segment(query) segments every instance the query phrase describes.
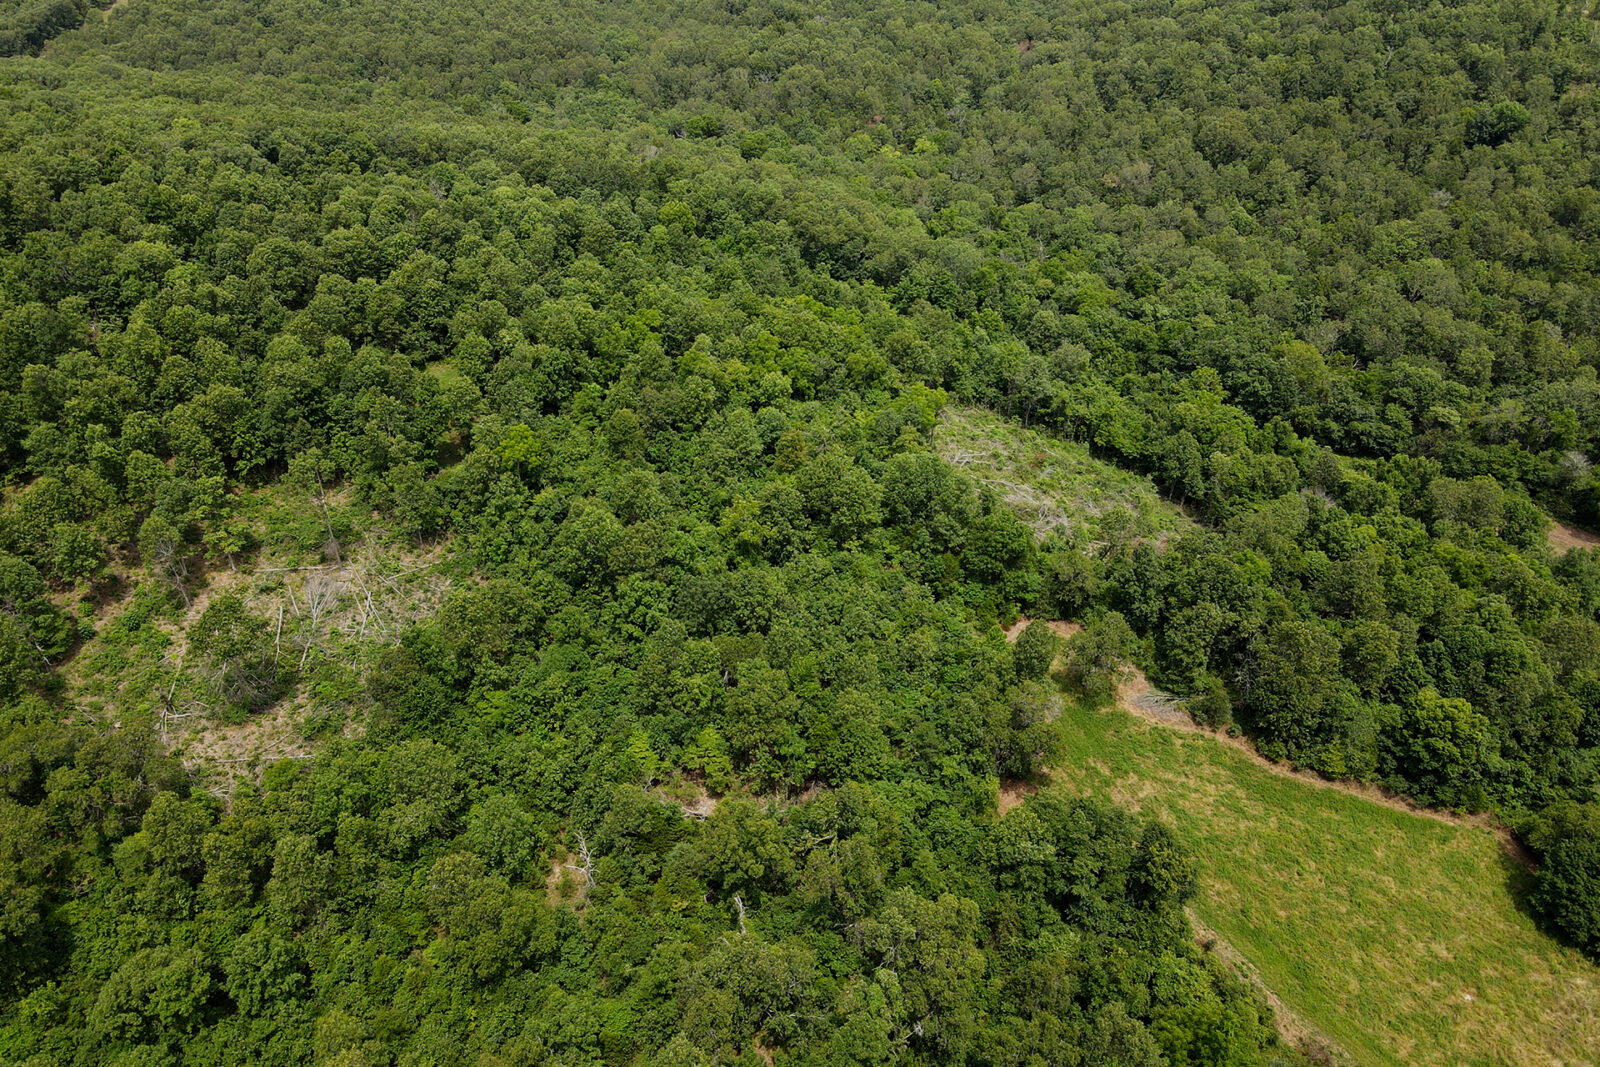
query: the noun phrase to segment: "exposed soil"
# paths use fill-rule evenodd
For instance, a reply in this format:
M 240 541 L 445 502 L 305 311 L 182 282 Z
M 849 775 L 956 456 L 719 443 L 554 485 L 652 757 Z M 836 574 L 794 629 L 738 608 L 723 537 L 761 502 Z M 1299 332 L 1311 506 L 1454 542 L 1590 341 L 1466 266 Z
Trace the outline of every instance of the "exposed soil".
M 334 563 L 292 567 L 260 566 L 248 571 L 216 568 L 209 571 L 179 623 L 162 624 L 174 638 L 173 659 L 183 662 L 189 632 L 215 597 L 228 591 L 241 595 L 254 615 L 269 622 L 278 659 L 298 669 L 306 666 L 314 650 L 354 661 L 364 649 L 379 648 L 395 643 L 408 625 L 437 613 L 451 586 L 451 580 L 432 572 L 444 553 L 440 544 L 423 553 L 398 553 L 362 542 Z M 245 727 L 216 729 L 217 734 L 271 732 L 267 721 L 301 709 L 286 701 Z M 235 751 L 232 758 L 249 754 Z
M 1133 714 L 1169 727 L 1190 731 L 1211 733 L 1193 720 L 1180 699 L 1153 686 L 1143 672 L 1130 664 L 1125 669 L 1124 678 L 1117 687 L 1116 698 L 1118 705 Z M 1236 740 L 1224 737 L 1218 738 L 1229 741 Z
M 1051 632 L 1064 639 L 1068 639 L 1083 629 L 1082 624 L 1063 620 L 1050 620 L 1045 623 Z M 1022 616 L 1008 628 L 1003 631 L 1005 639 L 1008 643 L 1015 643 L 1019 638 L 1023 630 L 1034 621 L 1031 617 Z
M 91 593 L 96 634 L 59 667 L 69 692 L 80 706 L 119 726 L 128 713 L 149 714 L 164 743 L 207 788 L 227 798 L 238 781 L 256 778 L 267 764 L 283 758 L 308 758 L 314 747 L 302 727 L 317 698 L 305 684 L 270 707 L 235 725 L 216 721 L 189 656 L 191 630 L 219 595 L 236 594 L 266 627 L 279 663 L 298 671 L 326 658 L 361 671 L 382 648 L 397 641 L 407 626 L 436 613 L 451 589 L 451 580 L 438 568 L 449 549 L 445 540 L 418 551 L 397 549 L 374 538 L 356 542 L 334 562 L 287 567 L 298 559 L 255 558 L 248 567 L 194 566 L 186 581 L 191 598 L 186 607 L 149 623 L 169 639 L 158 664 L 148 648 L 130 653 L 109 693 L 94 672 L 105 669 L 96 644 L 137 598 L 136 573 L 120 568 Z M 351 737 L 364 729 L 358 718 L 345 722 L 343 734 Z M 150 705 L 150 684 L 158 684 L 158 703 Z
M 998 793 L 997 809 L 999 815 L 1003 816 L 1023 804 L 1027 798 L 1037 793 L 1040 787 L 1037 783 L 1021 780 L 1011 779 L 1001 781 Z
M 581 893 L 582 875 L 566 866 L 568 854 L 564 851 L 552 859 L 551 867 L 545 879 L 546 902 L 553 909 L 577 900 Z
M 1547 533 L 1547 539 L 1550 549 L 1561 554 L 1576 548 L 1589 549 L 1600 548 L 1600 535 L 1566 524 L 1552 522 Z
M 686 817 L 702 820 L 709 818 L 715 812 L 720 799 L 711 794 L 701 782 L 692 778 L 685 778 L 665 783 L 658 787 L 658 792 L 662 799 L 677 806 Z

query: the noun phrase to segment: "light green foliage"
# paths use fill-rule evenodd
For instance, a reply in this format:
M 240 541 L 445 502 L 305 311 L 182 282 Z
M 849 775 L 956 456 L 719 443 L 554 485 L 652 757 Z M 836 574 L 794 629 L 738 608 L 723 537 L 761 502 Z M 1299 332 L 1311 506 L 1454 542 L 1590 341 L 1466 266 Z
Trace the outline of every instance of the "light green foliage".
M 1189 520 L 1175 507 L 1160 497 L 1151 482 L 1094 457 L 1090 449 L 1017 424 L 978 408 L 946 409 L 934 437 L 938 455 L 977 483 L 993 486 L 1005 502 L 1042 537 L 1052 533 L 1081 548 L 1097 547 L 1115 529 L 1117 537 L 1161 537 L 1190 527 Z
M 702 773 L 707 787 L 717 793 L 726 792 L 734 782 L 726 741 L 714 726 L 707 726 L 696 735 L 691 745 L 685 748 L 682 759 L 684 768 Z
M 1336 639 L 1318 624 L 1298 621 L 1279 624 L 1264 632 L 1258 640 L 1248 707 L 1268 742 L 1268 750 L 1278 755 L 1298 756 L 1313 749 L 1317 742 L 1332 735 L 1337 726 L 1339 707 L 1339 647 Z
M 865 945 L 879 960 L 878 982 L 883 986 L 893 1026 L 915 1035 L 916 1043 L 937 1055 L 958 1057 L 966 1053 L 976 1036 L 976 1020 L 971 1013 L 977 984 L 983 976 L 985 962 L 974 941 L 978 916 L 975 904 L 945 894 L 930 901 L 907 889 L 891 894 L 878 919 L 863 925 L 862 934 Z
M 305 979 L 297 952 L 293 945 L 264 926 L 257 926 L 238 939 L 222 962 L 225 990 L 241 1011 L 249 1016 L 269 1013 L 279 1002 L 295 998 L 303 988 Z
M 172 522 L 160 515 L 151 515 L 139 528 L 138 543 L 140 560 L 149 572 L 168 583 L 182 598 L 185 605 L 190 602 L 188 548 L 181 532 Z
M 530 870 L 541 839 L 541 827 L 538 819 L 526 810 L 511 796 L 496 794 L 474 805 L 468 814 L 465 839 L 474 853 L 481 857 L 490 868 L 510 875 L 525 874 Z

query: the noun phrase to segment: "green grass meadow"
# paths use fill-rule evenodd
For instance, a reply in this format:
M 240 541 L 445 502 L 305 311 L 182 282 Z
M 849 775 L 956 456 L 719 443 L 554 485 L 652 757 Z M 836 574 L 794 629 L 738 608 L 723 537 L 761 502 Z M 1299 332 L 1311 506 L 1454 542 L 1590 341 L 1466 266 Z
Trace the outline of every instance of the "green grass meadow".
M 1271 991 L 1361 1064 L 1579 1065 L 1600 1060 L 1600 970 L 1543 935 L 1516 903 L 1515 886 L 1526 874 L 1487 827 L 1439 821 L 1274 772 L 1217 739 L 1149 724 L 1117 708 L 1069 708 L 1061 720 L 1063 752 L 1051 774 L 1052 787 L 1101 796 L 1167 820 L 1196 853 L 1201 885 L 1193 912 L 1254 965 Z
M 978 407 L 951 407 L 944 411 L 934 439 L 938 455 L 980 484 L 990 488 L 1041 536 L 1052 532 L 1084 545 L 1121 536 L 1161 540 L 1194 527 L 1192 521 L 1175 505 L 1161 497 L 1150 479 L 1091 456 L 1088 445 L 1065 441 Z

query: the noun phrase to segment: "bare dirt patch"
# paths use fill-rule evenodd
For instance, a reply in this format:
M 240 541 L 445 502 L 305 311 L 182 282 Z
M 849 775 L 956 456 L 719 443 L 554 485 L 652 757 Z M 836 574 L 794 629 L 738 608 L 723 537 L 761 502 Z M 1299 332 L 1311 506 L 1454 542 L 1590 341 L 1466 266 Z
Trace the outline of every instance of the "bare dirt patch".
M 552 859 L 551 867 L 545 879 L 546 902 L 553 909 L 566 904 L 576 904 L 584 895 L 582 874 L 568 866 L 569 855 L 564 851 Z
M 1600 548 L 1600 535 L 1596 534 L 1568 524 L 1552 522 L 1547 532 L 1547 539 L 1549 547 L 1558 554 L 1563 554 L 1573 549 L 1589 549 Z
M 1083 627 L 1079 623 L 1062 620 L 1049 620 L 1045 623 L 1051 632 L 1063 639 L 1068 639 L 1082 631 Z M 1009 627 L 1003 631 L 1005 639 L 1008 643 L 1016 643 L 1024 629 L 1035 620 L 1026 616 L 1021 616 Z
M 158 621 L 155 625 L 173 638 L 171 656 L 177 663 L 182 663 L 187 659 L 188 645 L 188 633 L 216 597 L 244 589 L 247 584 L 247 575 L 242 571 L 226 569 L 214 569 L 206 574 L 204 583 L 194 592 L 180 619 L 175 622 L 166 620 Z
M 1003 816 L 1021 805 L 1031 796 L 1037 793 L 1040 787 L 1037 783 L 1020 780 L 1011 779 L 1001 781 L 998 792 L 997 807 L 998 815 Z
M 662 799 L 678 807 L 684 816 L 700 820 L 708 819 L 715 811 L 719 802 L 719 798 L 711 794 L 702 782 L 691 778 L 683 778 L 664 783 L 657 789 Z
M 1123 680 L 1117 687 L 1116 700 L 1118 705 L 1136 716 L 1174 728 L 1209 733 L 1197 724 L 1184 708 L 1180 699 L 1153 686 L 1143 672 L 1136 667 L 1128 664 Z

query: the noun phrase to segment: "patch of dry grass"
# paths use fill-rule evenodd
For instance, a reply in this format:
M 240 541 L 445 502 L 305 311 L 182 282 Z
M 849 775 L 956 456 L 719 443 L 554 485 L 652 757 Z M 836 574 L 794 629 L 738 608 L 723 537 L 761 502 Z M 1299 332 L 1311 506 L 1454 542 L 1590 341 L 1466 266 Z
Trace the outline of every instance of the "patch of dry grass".
M 302 500 L 288 498 L 282 490 L 267 490 L 245 497 L 242 503 L 261 548 L 233 567 L 217 561 L 192 571 L 187 604 L 160 582 L 136 570 L 120 585 L 126 594 L 96 610 L 97 632 L 62 669 L 70 700 L 85 714 L 115 724 L 150 723 L 174 752 L 202 779 L 224 793 L 236 776 L 252 774 L 270 760 L 309 753 L 313 728 L 348 733 L 361 728 L 344 711 L 359 694 L 360 682 L 382 650 L 396 643 L 407 627 L 436 613 L 450 590 L 448 544 L 420 545 L 390 541 L 375 520 L 339 502 L 348 534 L 330 550 L 324 546 L 322 519 Z M 278 664 L 294 678 L 294 685 L 275 706 L 243 718 L 217 702 L 188 653 L 188 633 L 215 598 L 225 593 L 237 595 L 266 628 Z

